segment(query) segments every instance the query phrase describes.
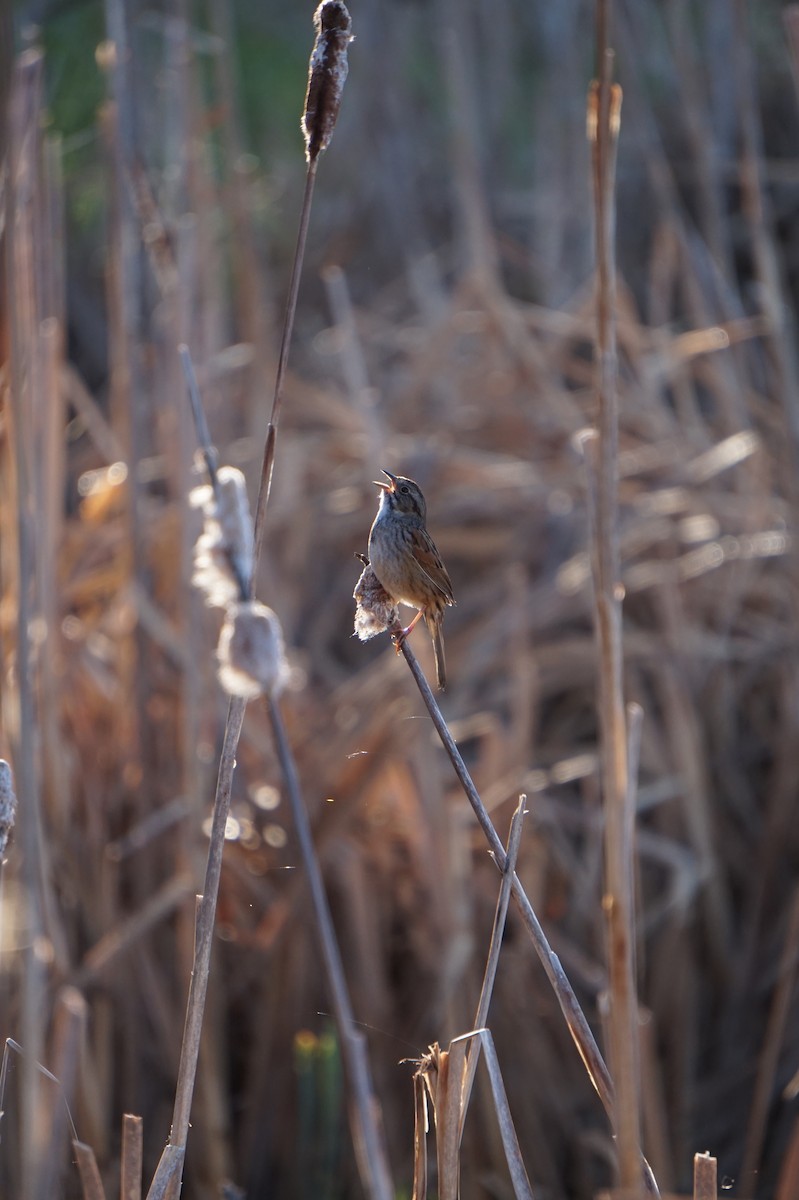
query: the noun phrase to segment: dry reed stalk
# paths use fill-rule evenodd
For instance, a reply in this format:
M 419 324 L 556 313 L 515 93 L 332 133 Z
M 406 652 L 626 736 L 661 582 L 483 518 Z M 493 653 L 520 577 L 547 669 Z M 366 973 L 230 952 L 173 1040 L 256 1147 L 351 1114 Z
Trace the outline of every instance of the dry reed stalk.
M 72 1147 L 80 1177 L 82 1189 L 83 1200 L 106 1200 L 106 1196 L 96 1159 L 94 1152 L 90 1146 L 77 1140 L 73 1140 Z
M 200 328 L 207 311 L 215 305 L 215 293 L 198 284 L 203 265 L 213 281 L 214 263 L 198 263 L 199 232 L 195 218 L 183 216 L 199 198 L 201 171 L 196 134 L 200 119 L 196 93 L 196 66 L 191 50 L 192 27 L 187 7 L 178 19 L 169 21 L 166 30 L 173 88 L 170 98 L 171 119 L 165 123 L 164 161 L 180 165 L 175 175 L 170 226 L 175 235 L 170 239 L 154 196 L 148 196 L 148 215 L 138 214 L 148 251 L 154 228 L 160 234 L 151 244 L 164 299 L 163 365 L 160 371 L 166 393 L 164 407 L 171 403 L 174 418 L 171 437 L 166 441 L 167 471 L 182 502 L 179 506 L 180 569 L 178 582 L 181 644 L 185 651 L 180 678 L 181 791 L 194 800 L 198 820 L 201 798 L 207 790 L 207 778 L 198 752 L 202 731 L 202 698 L 210 682 L 200 596 L 191 581 L 196 522 L 185 501 L 192 489 L 196 439 L 190 409 L 181 401 L 181 368 L 184 379 L 193 367 L 173 351 L 194 336 L 199 345 L 208 344 Z M 216 1034 L 218 1002 L 213 975 L 206 1001 L 206 1035 L 203 1041 L 203 1079 L 193 1107 L 194 1123 L 208 1132 L 196 1149 L 196 1176 L 220 1181 L 231 1173 L 225 1150 L 228 1132 L 224 1117 L 218 1113 L 218 1099 L 224 1092 L 225 1069 L 220 1061 L 220 1038 L 208 1035 L 208 1025 Z M 189 872 L 198 878 L 202 870 L 203 847 L 197 842 L 194 822 L 180 824 L 174 848 L 176 878 Z M 182 904 L 178 910 L 178 939 L 182 977 L 191 972 L 194 929 L 192 911 Z M 137 173 L 143 185 L 150 186 L 144 170 Z
M 522 794 L 511 821 L 505 862 L 502 868 L 502 878 L 484 975 L 474 1023 L 474 1029 L 481 1029 L 487 1025 L 490 1004 L 493 991 L 505 927 L 508 906 L 520 847 L 523 821 L 527 797 Z M 461 1086 L 458 1138 L 458 1150 L 462 1141 L 464 1126 L 478 1061 L 478 1054 L 481 1042 L 479 1041 L 470 1047 L 464 1068 Z
M 694 1179 L 693 1200 L 717 1200 L 717 1160 L 708 1153 L 697 1153 L 694 1157 Z
M 612 1124 L 615 1117 L 615 1107 L 613 1082 L 581 1007 L 557 956 L 550 945 L 518 877 L 514 874 L 512 887 L 514 900 L 543 967 L 556 996 L 568 1028 L 592 1083 Z M 488 842 L 498 868 L 503 871 L 506 861 L 506 853 L 423 673 L 405 637 L 401 644 L 401 649 L 451 763 Z M 659 1195 L 655 1179 L 645 1159 L 640 1157 L 635 1187 L 640 1191 L 642 1171 L 645 1190 L 650 1194 Z
M 318 163 L 321 153 L 328 147 L 335 125 L 347 72 L 347 47 L 352 38 L 349 13 L 341 0 L 322 0 L 314 16 L 317 36 L 309 67 L 308 86 L 302 123 L 306 141 L 307 170 L 277 365 L 272 406 L 265 442 L 258 496 L 255 513 L 254 559 L 259 561 L 264 531 L 265 515 L 271 489 L 278 423 L 282 407 L 284 382 L 292 336 Z M 253 597 L 256 577 L 255 570 L 250 583 Z
M 143 1123 L 141 1117 L 130 1114 L 124 1114 L 123 1119 L 120 1173 L 120 1200 L 141 1200 L 142 1190 L 143 1146 Z
M 231 697 L 220 760 L 203 891 L 197 899 L 193 972 L 191 976 L 170 1137 L 147 1194 L 147 1200 L 159 1200 L 163 1197 L 176 1195 L 179 1184 L 186 1147 L 208 985 L 215 918 L 227 820 L 229 811 L 235 758 L 247 701 L 237 697 Z
M 589 468 L 588 501 L 599 669 L 598 705 L 603 803 L 605 814 L 605 873 L 603 907 L 608 921 L 609 1005 L 610 1050 L 615 1091 L 614 1127 L 618 1145 L 619 1180 L 622 1189 L 635 1193 L 641 1184 L 640 1089 L 638 1039 L 638 1015 L 634 958 L 634 908 L 631 847 L 628 760 L 630 755 L 624 705 L 621 594 L 618 517 L 618 424 L 615 249 L 615 173 L 622 90 L 612 82 L 613 53 L 609 45 L 610 0 L 597 0 L 597 80 L 592 86 L 588 103 L 588 127 L 591 144 L 596 256 L 596 392 L 598 411 L 598 439 L 583 442 Z

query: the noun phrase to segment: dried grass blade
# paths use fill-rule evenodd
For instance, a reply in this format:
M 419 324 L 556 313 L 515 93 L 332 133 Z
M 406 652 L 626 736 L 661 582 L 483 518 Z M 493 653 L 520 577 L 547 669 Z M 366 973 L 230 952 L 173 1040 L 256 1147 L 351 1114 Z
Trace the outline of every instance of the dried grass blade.
M 424 1080 L 421 1074 L 417 1072 L 414 1076 L 413 1082 L 414 1092 L 414 1160 L 412 1200 L 426 1200 L 427 1194 L 427 1144 L 428 1122 L 427 1097 Z
M 459 1156 L 461 1112 L 461 1083 L 465 1066 L 467 1046 L 466 1040 L 452 1042 L 449 1051 L 440 1052 L 438 1067 L 438 1085 L 436 1093 L 435 1108 L 438 1179 L 438 1189 L 440 1200 L 459 1200 Z
M 143 1164 L 143 1122 L 141 1117 L 133 1114 L 123 1114 L 123 1121 L 120 1178 L 120 1200 L 141 1200 Z
M 694 1154 L 694 1189 L 693 1194 L 694 1200 L 717 1200 L 717 1160 L 707 1152 Z
M 84 1143 L 76 1140 L 72 1144 L 80 1176 L 83 1195 L 84 1200 L 106 1200 L 104 1189 L 94 1153 L 91 1147 Z

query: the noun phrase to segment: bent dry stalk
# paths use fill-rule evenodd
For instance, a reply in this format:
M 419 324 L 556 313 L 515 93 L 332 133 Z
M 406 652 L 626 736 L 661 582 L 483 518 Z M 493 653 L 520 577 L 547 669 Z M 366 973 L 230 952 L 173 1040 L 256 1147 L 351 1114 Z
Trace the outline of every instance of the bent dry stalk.
M 615 1092 L 612 1078 L 581 1007 L 557 955 L 553 951 L 518 877 L 514 873 L 512 884 L 513 898 L 558 1001 L 568 1028 L 593 1085 L 598 1094 L 613 1127 L 615 1119 Z M 423 672 L 405 638 L 400 647 L 457 776 L 489 844 L 494 860 L 501 871 L 505 869 L 507 855 Z M 645 1158 L 641 1155 L 640 1166 L 644 1190 L 648 1195 L 659 1196 L 659 1189 L 653 1173 Z

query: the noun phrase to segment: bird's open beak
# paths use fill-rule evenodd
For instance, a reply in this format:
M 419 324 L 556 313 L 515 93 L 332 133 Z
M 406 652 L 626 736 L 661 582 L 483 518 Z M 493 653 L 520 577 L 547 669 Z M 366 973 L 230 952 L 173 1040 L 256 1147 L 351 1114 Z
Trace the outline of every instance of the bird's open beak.
M 375 485 L 383 489 L 387 492 L 393 493 L 396 489 L 397 477 L 384 469 L 381 469 L 383 474 L 387 476 L 389 482 L 387 483 L 383 481 L 372 481 Z

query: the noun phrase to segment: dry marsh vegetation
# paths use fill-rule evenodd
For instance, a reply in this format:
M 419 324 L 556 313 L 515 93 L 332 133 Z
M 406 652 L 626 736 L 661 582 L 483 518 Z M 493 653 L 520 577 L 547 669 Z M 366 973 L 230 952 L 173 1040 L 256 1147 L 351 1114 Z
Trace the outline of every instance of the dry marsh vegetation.
M 289 154 L 247 128 L 248 58 L 263 46 L 298 126 L 312 18 L 220 4 L 163 16 L 129 0 L 106 0 L 104 42 L 80 47 L 89 90 L 106 93 L 83 142 L 59 124 L 57 8 L 9 66 L 4 144 L 0 406 L 0 755 L 10 761 L 19 810 L 0 873 L 0 1032 L 8 1041 L 0 1079 L 0 1191 L 22 1197 L 176 1196 L 186 1148 L 184 1194 L 190 1197 L 391 1195 L 588 1197 L 598 1193 L 716 1196 L 791 1198 L 799 1188 L 795 974 L 799 947 L 796 814 L 797 632 L 796 510 L 799 385 L 795 346 L 799 7 L 774 3 L 530 4 L 353 7 L 354 42 L 340 121 L 329 150 L 328 100 L 318 137 L 306 129 L 311 160 L 302 219 L 301 136 Z M 423 634 L 395 656 L 387 635 L 363 645 L 352 637 L 354 588 L 376 501 L 371 480 L 382 465 L 419 480 L 458 603 L 446 616 L 449 689 L 436 699 L 425 684 L 433 659 Z M 188 497 L 222 466 L 243 471 L 256 526 L 254 554 L 229 555 L 228 642 L 253 592 L 280 619 L 288 666 L 267 698 L 224 697 L 214 656 L 223 619 L 191 585 L 202 514 Z M 437 1165 L 421 1134 L 425 1094 L 436 1113 Z M 308 251 L 289 284 L 296 223 L 307 221 Z M 1 765 L 0 833 L 14 822 L 8 774 Z M 298 299 L 296 335 L 279 340 L 286 293 Z M 194 377 L 209 435 L 186 396 Z

